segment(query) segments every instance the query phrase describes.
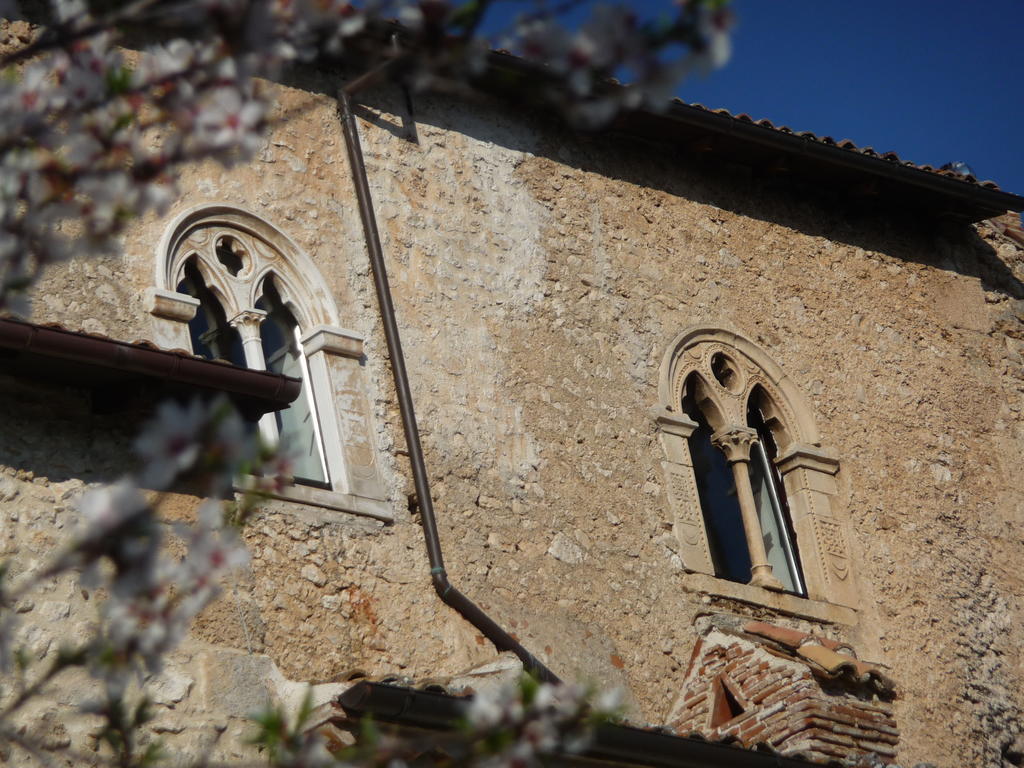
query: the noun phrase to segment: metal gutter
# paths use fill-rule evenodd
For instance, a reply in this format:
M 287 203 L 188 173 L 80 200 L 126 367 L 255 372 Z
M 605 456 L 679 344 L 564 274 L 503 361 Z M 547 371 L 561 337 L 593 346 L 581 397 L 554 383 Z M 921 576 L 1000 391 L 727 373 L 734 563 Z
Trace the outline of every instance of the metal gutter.
M 102 382 L 148 380 L 155 384 L 222 392 L 233 398 L 250 418 L 287 407 L 300 393 L 301 381 L 292 377 L 261 371 L 240 368 L 225 362 L 214 361 L 186 354 L 69 330 L 61 327 L 48 326 L 7 318 L 0 318 L 0 372 L 26 373 L 43 368 L 61 371 L 63 383 L 88 385 L 90 372 L 93 378 L 102 377 Z M 75 372 L 64 370 L 68 364 L 77 366 Z
M 744 748 L 737 745 L 712 742 L 617 724 L 605 724 L 596 728 L 591 745 L 580 754 L 564 756 L 569 759 L 595 760 L 655 768 L 821 768 L 821 764 L 798 758 Z M 349 719 L 370 716 L 373 720 L 403 726 L 442 731 L 454 729 L 464 717 L 471 698 L 417 690 L 368 681 L 361 681 L 338 697 L 337 701 Z
M 434 588 L 442 601 L 453 608 L 475 627 L 501 651 L 511 651 L 521 660 L 526 670 L 543 681 L 558 682 L 559 678 L 480 608 L 450 583 L 446 572 L 432 499 L 396 317 L 357 128 L 350 97 L 351 92 L 374 79 L 371 74 L 360 78 L 339 91 L 338 100 L 350 167 L 359 207 L 376 295 L 383 325 L 422 524 Z M 379 72 L 383 73 L 390 64 L 386 64 Z

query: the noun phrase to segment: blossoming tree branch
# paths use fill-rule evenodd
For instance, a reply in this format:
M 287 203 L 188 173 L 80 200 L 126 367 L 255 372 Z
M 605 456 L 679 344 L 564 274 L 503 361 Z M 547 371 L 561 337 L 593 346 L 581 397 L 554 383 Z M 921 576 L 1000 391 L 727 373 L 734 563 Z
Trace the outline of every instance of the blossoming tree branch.
M 722 65 L 729 55 L 730 11 L 723 0 L 681 0 L 655 20 L 640 19 L 625 5 L 596 5 L 587 21 L 573 28 L 564 19 L 579 2 L 523 4 L 526 11 L 496 20 L 494 0 L 369 0 L 358 4 L 336 0 L 56 0 L 51 4 L 0 2 L 8 34 L 0 55 L 5 76 L 0 82 L 0 311 L 28 315 L 31 286 L 48 264 L 117 250 L 120 232 L 137 216 L 165 211 L 176 196 L 175 178 L 182 166 L 211 159 L 227 165 L 247 160 L 263 144 L 274 90 L 266 84 L 297 63 L 333 63 L 349 77 L 400 58 L 392 73 L 408 87 L 426 89 L 440 82 L 470 84 L 485 69 L 490 51 L 500 47 L 534 65 L 545 81 L 538 91 L 579 122 L 598 123 L 624 108 L 661 108 L 687 73 Z M 123 766 L 152 764 L 162 756 L 157 746 L 140 744 L 137 733 L 147 718 L 145 693 L 131 694 L 132 684 L 159 670 L 163 659 L 182 640 L 192 619 L 215 598 L 222 575 L 248 560 L 235 531 L 259 496 L 288 474 L 287 463 L 253 440 L 229 405 L 164 405 L 136 445 L 140 469 L 113 486 L 91 490 L 79 501 L 79 529 L 49 563 L 31 570 L 3 566 L 0 581 L 0 750 L 12 745 L 44 761 L 40 746 L 14 726 L 19 712 L 73 666 L 90 670 L 99 693 L 81 705 L 102 717 L 105 751 L 81 758 Z M 526 765 L 540 753 L 580 745 L 592 713 L 615 709 L 607 698 L 591 708 L 580 688 L 523 687 L 503 699 L 479 698 L 470 712 L 463 762 Z M 59 577 L 105 593 L 95 635 L 82 644 L 63 646 L 39 670 L 19 648 L 17 605 L 35 590 Z M 280 765 L 325 764 L 334 758 L 296 721 L 270 712 L 259 721 L 261 743 Z M 206 498 L 192 525 L 166 526 L 159 517 L 159 495 L 185 479 Z M 386 764 L 403 755 L 402 745 L 377 743 L 347 757 L 363 764 Z M 242 475 L 259 478 L 250 492 L 226 505 Z M 188 545 L 185 558 L 171 557 L 165 543 L 173 535 Z M 392 43 L 367 47 L 383 30 L 393 30 Z M 512 738 L 490 739 L 497 728 Z M 609 87 L 613 76 L 629 85 Z

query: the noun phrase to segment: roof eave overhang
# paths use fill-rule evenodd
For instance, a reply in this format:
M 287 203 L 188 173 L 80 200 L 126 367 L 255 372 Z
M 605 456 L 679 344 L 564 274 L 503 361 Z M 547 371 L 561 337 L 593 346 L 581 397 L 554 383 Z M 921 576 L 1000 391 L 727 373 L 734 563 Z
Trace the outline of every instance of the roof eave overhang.
M 665 113 L 636 112 L 624 114 L 617 124 L 620 130 L 660 134 L 653 124 L 662 122 L 677 135 L 705 133 L 750 146 L 752 155 L 761 147 L 767 157 L 784 157 L 802 165 L 805 175 L 825 183 L 831 180 L 847 181 L 856 174 L 865 181 L 874 180 L 884 185 L 885 191 L 919 198 L 904 202 L 924 202 L 939 216 L 973 222 L 995 217 L 1011 210 L 1024 211 L 1024 197 L 855 150 L 848 149 L 796 134 L 786 132 L 674 101 Z
M 301 380 L 268 372 L 240 368 L 228 363 L 203 359 L 180 351 L 169 351 L 145 345 L 128 343 L 104 337 L 8 318 L 0 318 L 0 372 L 20 377 L 38 378 L 41 372 L 62 384 L 92 389 L 116 385 L 121 388 L 151 385 L 170 392 L 201 395 L 221 392 L 231 398 L 247 418 L 254 419 L 265 413 L 285 408 L 299 396 Z
M 591 743 L 582 753 L 569 756 L 573 759 L 590 760 L 650 768 L 820 768 L 820 765 L 798 758 L 743 748 L 739 746 L 684 737 L 617 724 L 604 724 L 595 729 Z M 374 721 L 427 730 L 451 730 L 465 718 L 470 699 L 433 691 L 417 690 L 379 682 L 360 681 L 340 696 L 337 701 L 347 718 L 372 717 Z
M 1024 197 L 977 183 L 855 149 L 845 148 L 822 140 L 676 101 L 663 112 L 636 110 L 620 112 L 609 128 L 619 134 L 667 143 L 687 151 L 699 143 L 711 149 L 709 154 L 729 163 L 745 163 L 777 174 L 782 164 L 788 177 L 832 189 L 859 200 L 877 199 L 900 209 L 913 208 L 939 218 L 967 224 L 992 218 L 1009 211 L 1024 212 Z M 503 52 L 493 52 L 487 72 L 479 80 L 483 89 L 523 99 L 527 79 L 541 87 L 554 77 L 543 68 Z M 623 86 L 609 84 L 605 87 L 610 91 Z

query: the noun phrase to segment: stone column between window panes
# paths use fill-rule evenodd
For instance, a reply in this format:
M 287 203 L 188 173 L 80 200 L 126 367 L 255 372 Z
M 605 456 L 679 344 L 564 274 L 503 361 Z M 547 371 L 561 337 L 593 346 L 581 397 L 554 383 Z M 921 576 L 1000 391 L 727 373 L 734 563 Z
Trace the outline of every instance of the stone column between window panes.
M 775 575 L 767 557 L 765 541 L 750 481 L 750 459 L 751 447 L 757 440 L 757 432 L 752 428 L 740 425 L 730 425 L 713 433 L 711 437 L 712 444 L 724 453 L 732 471 L 746 541 L 751 563 L 751 578 L 748 584 L 782 592 L 784 587 Z
M 687 440 L 699 425 L 683 415 L 659 409 L 654 413 L 660 439 L 666 458 L 662 463 L 669 505 L 673 518 L 673 533 L 680 546 L 679 553 L 685 570 L 715 575 L 699 500 L 691 456 Z
M 302 336 L 301 340 L 308 364 L 324 440 L 327 445 L 328 467 L 335 490 L 363 497 L 382 500 L 386 497 L 377 457 L 374 420 L 363 362 L 363 337 L 351 331 L 322 325 L 313 328 Z
M 179 349 L 188 351 L 192 348 L 188 324 L 194 317 L 200 305 L 199 300 L 189 295 L 150 287 L 146 292 L 146 308 L 154 318 L 152 326 L 153 330 L 151 341 L 162 349 Z
M 237 330 L 242 344 L 246 367 L 255 370 L 266 370 L 266 362 L 263 350 L 260 327 L 269 315 L 266 311 L 254 308 L 241 311 L 233 317 L 228 319 L 228 324 Z
M 820 448 L 803 444 L 792 444 L 776 461 L 784 482 L 809 597 L 857 608 L 857 594 L 851 569 L 851 561 L 847 541 L 846 524 L 834 513 L 833 500 L 837 493 L 836 474 L 840 465 L 833 456 Z
M 266 320 L 268 313 L 260 309 L 253 308 L 240 312 L 228 320 L 228 324 L 238 332 L 241 341 L 246 368 L 257 370 L 266 370 L 266 362 L 262 345 L 261 330 L 262 323 Z M 269 445 L 277 445 L 280 438 L 277 419 L 274 413 L 266 413 L 259 419 L 259 430 L 263 441 Z

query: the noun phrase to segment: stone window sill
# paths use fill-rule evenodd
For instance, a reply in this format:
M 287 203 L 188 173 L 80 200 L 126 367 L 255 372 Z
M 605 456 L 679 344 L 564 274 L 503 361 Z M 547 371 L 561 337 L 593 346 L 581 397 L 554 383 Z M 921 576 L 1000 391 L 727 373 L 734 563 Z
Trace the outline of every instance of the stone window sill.
M 389 502 L 300 484 L 284 486 L 279 492 L 267 494 L 272 498 L 279 499 L 372 518 L 389 523 L 394 523 L 395 517 Z M 244 480 L 235 488 L 242 492 L 249 483 Z
M 721 579 L 705 574 L 693 572 L 683 576 L 683 589 L 690 593 L 711 595 L 733 599 L 757 606 L 770 608 L 794 616 L 819 621 L 848 625 L 857 624 L 857 613 L 855 609 L 830 602 L 800 597 L 792 594 L 777 592 L 759 587 Z

